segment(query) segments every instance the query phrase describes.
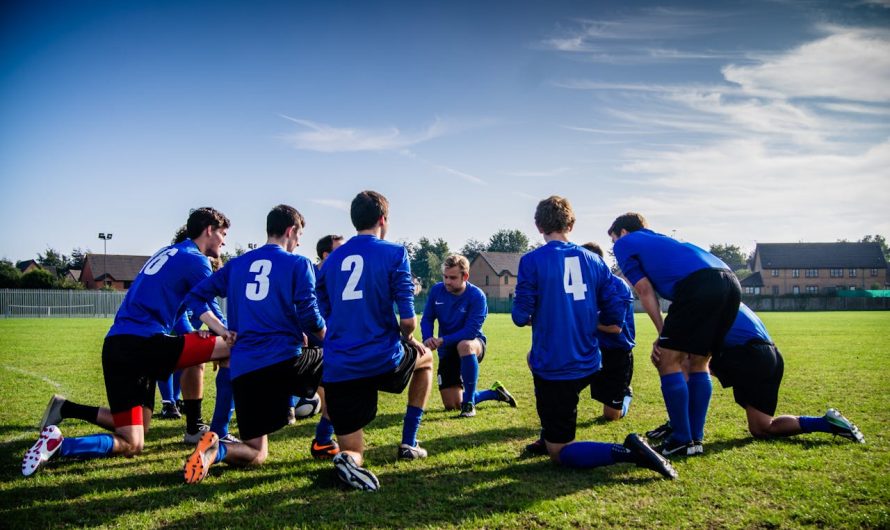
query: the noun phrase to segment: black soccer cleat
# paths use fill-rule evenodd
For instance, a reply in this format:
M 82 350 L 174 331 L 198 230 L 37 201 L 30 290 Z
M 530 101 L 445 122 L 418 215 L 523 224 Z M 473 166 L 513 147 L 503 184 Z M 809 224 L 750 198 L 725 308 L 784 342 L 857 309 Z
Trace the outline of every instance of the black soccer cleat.
M 650 441 L 657 441 L 665 439 L 673 433 L 673 429 L 669 420 L 667 422 L 645 433 L 646 438 Z
M 346 453 L 340 451 L 333 459 L 338 480 L 343 486 L 364 491 L 377 491 L 380 486 L 379 480 L 372 472 L 357 465 L 352 457 Z
M 545 441 L 541 437 L 533 442 L 526 445 L 524 451 L 526 454 L 540 456 L 544 456 L 548 455 L 548 452 Z
M 660 454 L 664 456 L 694 456 L 698 454 L 696 447 L 694 442 L 682 442 L 669 438 L 660 445 L 657 449 Z
M 627 436 L 624 442 L 623 446 L 633 455 L 635 464 L 639 467 L 643 467 L 657 472 L 666 478 L 671 479 L 676 479 L 678 475 L 676 471 L 672 466 L 669 461 L 657 453 L 655 449 L 648 445 L 643 438 L 633 432 Z

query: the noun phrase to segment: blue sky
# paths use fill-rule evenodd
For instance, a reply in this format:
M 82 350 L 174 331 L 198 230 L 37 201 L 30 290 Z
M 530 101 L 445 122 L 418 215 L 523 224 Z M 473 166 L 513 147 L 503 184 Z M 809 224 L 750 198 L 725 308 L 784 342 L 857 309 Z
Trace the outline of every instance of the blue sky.
M 759 242 L 828 241 L 890 231 L 890 1 L 754 1 L 731 2 L 478 2 L 5 2 L 0 26 L 0 258 L 28 259 L 50 246 L 67 254 L 75 246 L 102 252 L 98 232 L 113 232 L 108 253 L 149 254 L 167 242 L 192 207 L 212 205 L 232 218 L 228 249 L 264 241 L 264 214 L 278 202 L 296 206 L 309 220 L 300 252 L 312 256 L 316 239 L 327 233 L 352 233 L 346 206 L 358 190 L 376 189 L 391 199 L 391 239 L 445 238 L 455 250 L 471 238 L 485 240 L 499 228 L 517 228 L 536 238 L 532 216 L 537 201 L 552 194 L 568 196 L 578 215 L 573 240 L 606 242 L 606 229 L 617 214 L 632 210 L 644 213 L 655 229 L 701 245 L 733 243 L 749 249 Z

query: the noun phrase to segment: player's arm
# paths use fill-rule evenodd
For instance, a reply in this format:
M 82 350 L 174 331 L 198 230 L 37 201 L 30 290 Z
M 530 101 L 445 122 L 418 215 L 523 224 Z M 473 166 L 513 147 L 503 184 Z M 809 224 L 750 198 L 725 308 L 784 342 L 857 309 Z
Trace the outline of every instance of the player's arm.
M 324 339 L 325 331 L 325 323 L 318 307 L 315 285 L 315 276 L 311 262 L 307 259 L 300 259 L 294 268 L 294 284 L 293 300 L 296 310 L 297 317 L 301 328 L 310 332 L 320 339 Z
M 613 280 L 613 275 L 603 261 L 598 259 L 591 260 L 593 277 L 595 282 L 597 305 L 599 311 L 598 316 L 598 329 L 602 326 L 608 328 L 617 329 L 617 331 L 603 330 L 607 332 L 620 333 L 625 313 L 625 307 L 624 302 Z
M 532 258 L 526 253 L 520 260 L 516 290 L 514 294 L 514 302 L 511 314 L 512 319 L 515 325 L 521 327 L 531 324 L 534 314 L 536 303 L 537 284 L 536 273 Z
M 417 349 L 421 356 L 429 350 L 413 336 L 417 326 L 417 320 L 414 310 L 414 288 L 406 249 L 402 248 L 401 254 L 397 259 L 396 266 L 391 269 L 390 279 L 391 293 L 399 312 L 400 332 L 402 338 Z
M 186 297 L 184 304 L 194 314 L 200 315 L 200 319 L 212 332 L 228 341 L 234 340 L 234 337 L 216 314 L 212 311 L 211 302 L 218 296 L 223 296 L 227 290 L 228 278 L 230 267 L 225 267 L 207 277 L 195 285 Z
M 434 292 L 435 288 L 433 286 L 430 290 L 422 315 L 420 323 L 421 331 L 421 336 L 424 344 L 434 351 L 438 346 L 434 336 L 434 324 L 436 317 L 434 298 Z
M 663 319 L 658 298 L 654 288 L 651 283 L 647 278 L 643 277 L 634 284 L 635 289 L 645 311 L 652 321 L 659 335 L 663 327 Z
M 598 324 L 597 327 L 598 331 L 611 334 L 620 334 L 622 330 L 621 326 L 615 325 L 608 325 Z

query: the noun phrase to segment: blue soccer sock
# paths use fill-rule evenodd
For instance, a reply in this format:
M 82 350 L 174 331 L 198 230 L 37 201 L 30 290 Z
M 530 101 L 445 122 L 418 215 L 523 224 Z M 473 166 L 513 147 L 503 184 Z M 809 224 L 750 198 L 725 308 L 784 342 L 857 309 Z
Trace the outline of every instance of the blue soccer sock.
M 665 404 L 673 430 L 672 438 L 676 441 L 687 443 L 691 441 L 691 436 L 689 414 L 689 394 L 688 387 L 682 372 L 661 375 L 661 388 Z
M 182 370 L 176 370 L 173 374 L 173 395 L 175 400 L 181 400 L 181 380 Z
M 412 406 L 408 404 L 406 411 L 403 424 L 402 443 L 413 447 L 418 445 L 416 437 L 421 421 L 424 412 L 422 408 Z
M 801 429 L 803 433 L 822 432 L 829 433 L 833 432 L 830 423 L 823 417 L 812 417 L 800 416 L 798 419 Z
M 687 382 L 689 398 L 689 410 L 690 432 L 692 440 L 700 441 L 704 439 L 704 429 L 705 423 L 713 388 L 712 384 L 712 380 L 708 372 L 691 372 Z
M 478 360 L 475 354 L 460 357 L 460 368 L 463 385 L 463 403 L 471 402 L 475 403 L 474 399 L 476 394 L 476 389 L 478 378 L 478 373 L 479 369 Z
M 173 376 L 172 374 L 163 380 L 158 380 L 157 384 L 162 401 L 171 402 L 175 401 L 173 389 Z
M 228 429 L 234 407 L 233 394 L 230 376 L 230 368 L 226 367 L 220 367 L 216 377 L 216 397 L 213 415 L 211 422 L 210 430 L 216 433 L 221 438 L 225 437 L 228 433 Z
M 486 401 L 499 399 L 499 394 L 492 390 L 486 390 L 479 392 L 475 392 L 473 402 L 477 404 Z
M 575 442 L 565 446 L 560 450 L 559 455 L 560 463 L 567 467 L 585 469 L 610 465 L 616 463 L 614 448 L 616 444 L 596 442 Z M 623 447 L 619 446 L 623 451 Z
M 85 459 L 105 457 L 111 454 L 114 444 L 114 437 L 110 434 L 96 434 L 81 437 L 69 438 L 64 438 L 59 449 L 61 456 Z
M 219 442 L 218 445 L 218 450 L 215 458 L 213 463 L 218 463 L 223 461 L 227 453 L 227 444 Z
M 334 432 L 334 427 L 330 420 L 322 415 L 316 427 L 315 436 L 315 440 L 321 445 L 325 445 L 331 443 Z

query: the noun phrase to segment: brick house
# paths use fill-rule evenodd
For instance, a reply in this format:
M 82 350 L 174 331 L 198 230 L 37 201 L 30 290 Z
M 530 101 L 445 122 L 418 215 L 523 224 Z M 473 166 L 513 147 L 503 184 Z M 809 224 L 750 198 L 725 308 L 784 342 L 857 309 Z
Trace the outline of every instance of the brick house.
M 482 252 L 474 258 L 470 266 L 469 281 L 481 289 L 489 298 L 500 299 L 512 299 L 514 295 L 518 273 L 518 267 L 521 253 L 488 252 Z
M 80 280 L 87 289 L 100 289 L 106 283 L 116 290 L 125 290 L 129 288 L 136 276 L 150 256 L 88 254 L 84 258 L 84 264 L 80 276 Z
M 862 290 L 871 289 L 877 285 L 879 289 L 886 284 L 888 265 L 881 248 L 877 243 L 859 243 L 840 242 L 836 243 L 761 243 L 756 246 L 753 262 L 753 274 L 741 282 L 744 294 L 782 295 L 830 293 L 839 290 L 855 289 Z

